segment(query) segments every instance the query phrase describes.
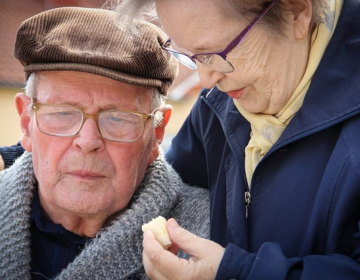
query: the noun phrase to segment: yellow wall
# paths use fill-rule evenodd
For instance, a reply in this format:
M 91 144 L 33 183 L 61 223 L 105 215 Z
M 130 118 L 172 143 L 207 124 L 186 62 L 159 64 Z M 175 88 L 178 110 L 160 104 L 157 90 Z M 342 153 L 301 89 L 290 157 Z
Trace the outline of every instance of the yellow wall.
M 169 134 L 176 134 L 178 131 L 180 127 L 188 115 L 193 105 L 196 100 L 197 96 L 193 96 L 184 100 L 175 101 L 167 100 L 166 103 L 171 105 L 173 106 L 173 110 L 171 118 L 166 129 L 167 130 Z
M 23 92 L 19 89 L 7 88 L 0 88 L 0 146 L 7 146 L 15 144 L 20 140 L 21 132 L 19 122 L 19 118 L 17 114 L 14 102 L 14 97 L 17 92 Z

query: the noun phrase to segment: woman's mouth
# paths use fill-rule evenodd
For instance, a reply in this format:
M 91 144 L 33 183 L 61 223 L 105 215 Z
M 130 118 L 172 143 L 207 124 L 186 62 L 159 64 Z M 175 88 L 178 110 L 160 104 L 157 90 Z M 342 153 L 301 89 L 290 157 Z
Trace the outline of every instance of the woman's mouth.
M 240 99 L 242 96 L 244 92 L 245 88 L 242 88 L 242 89 L 231 91 L 227 92 L 227 93 L 231 98 L 236 99 Z

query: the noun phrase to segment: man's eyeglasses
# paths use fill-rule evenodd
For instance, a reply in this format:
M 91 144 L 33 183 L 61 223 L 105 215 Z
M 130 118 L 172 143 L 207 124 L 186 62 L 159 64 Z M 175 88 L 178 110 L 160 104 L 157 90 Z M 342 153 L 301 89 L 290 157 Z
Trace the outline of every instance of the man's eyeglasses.
M 103 138 L 114 141 L 121 142 L 133 142 L 137 140 L 142 136 L 146 122 L 152 118 L 153 118 L 158 108 L 149 114 L 129 111 L 122 111 L 113 109 L 109 109 L 100 111 L 96 114 L 88 114 L 76 107 L 68 105 L 48 104 L 35 102 L 35 98 L 32 98 L 32 104 L 31 108 L 35 111 L 37 126 L 41 132 L 48 135 L 64 137 L 70 137 L 79 133 L 84 123 L 88 119 L 93 119 L 97 122 L 98 129 Z
M 169 38 L 162 47 L 162 48 L 166 50 L 180 62 L 186 66 L 190 68 L 195 70 L 197 69 L 196 60 L 201 63 L 205 65 L 215 71 L 227 73 L 234 71 L 233 65 L 228 61 L 226 59 L 227 54 L 243 41 L 246 36 L 268 11 L 273 7 L 276 2 L 270 2 L 270 4 L 254 19 L 250 23 L 224 50 L 220 52 L 202 53 L 197 54 L 190 56 L 184 53 L 178 52 L 170 48 L 171 43 L 171 39 Z

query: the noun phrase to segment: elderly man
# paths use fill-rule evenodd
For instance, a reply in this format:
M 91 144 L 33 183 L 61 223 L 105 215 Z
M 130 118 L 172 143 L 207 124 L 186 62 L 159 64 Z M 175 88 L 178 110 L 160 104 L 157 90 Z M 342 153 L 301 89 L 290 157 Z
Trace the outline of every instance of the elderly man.
M 145 22 L 138 22 L 132 36 L 125 33 L 114 24 L 114 13 L 106 10 L 75 8 L 60 8 L 39 14 L 22 23 L 18 32 L 15 47 L 15 56 L 23 64 L 27 79 L 26 94 L 17 94 L 15 100 L 22 131 L 21 145 L 26 151 L 12 166 L 0 173 L 0 279 L 141 279 L 146 277 L 142 265 L 142 225 L 157 216 L 173 217 L 186 228 L 198 235 L 208 238 L 208 194 L 205 190 L 185 186 L 175 172 L 164 160 L 159 147 L 164 135 L 164 129 L 171 112 L 171 107 L 164 104 L 163 99 L 177 72 L 177 65 L 171 57 L 160 48 L 167 38 L 157 27 Z

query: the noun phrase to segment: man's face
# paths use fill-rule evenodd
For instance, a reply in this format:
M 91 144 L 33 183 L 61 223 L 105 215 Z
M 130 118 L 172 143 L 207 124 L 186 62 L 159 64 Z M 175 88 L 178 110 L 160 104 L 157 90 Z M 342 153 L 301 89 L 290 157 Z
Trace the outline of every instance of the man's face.
M 22 125 L 24 134 L 22 139 L 22 143 L 25 149 L 32 152 L 34 169 L 39 185 L 39 196 L 42 207 L 54 222 L 62 219 L 64 215 L 86 219 L 104 221 L 111 215 L 126 207 L 134 192 L 141 182 L 148 164 L 156 158 L 155 153 L 156 140 L 153 125 L 153 119 L 147 122 L 142 137 L 133 143 L 124 143 L 107 140 L 102 138 L 93 119 L 86 120 L 78 135 L 70 137 L 59 137 L 46 135 L 39 131 L 36 122 L 35 114 L 32 110 L 26 126 L 26 111 Z M 113 108 L 121 110 L 147 113 L 151 112 L 152 89 L 126 84 L 93 74 L 78 72 L 68 72 L 43 72 L 38 75 L 36 95 L 37 102 L 75 106 L 90 114 L 95 114 L 101 110 Z

